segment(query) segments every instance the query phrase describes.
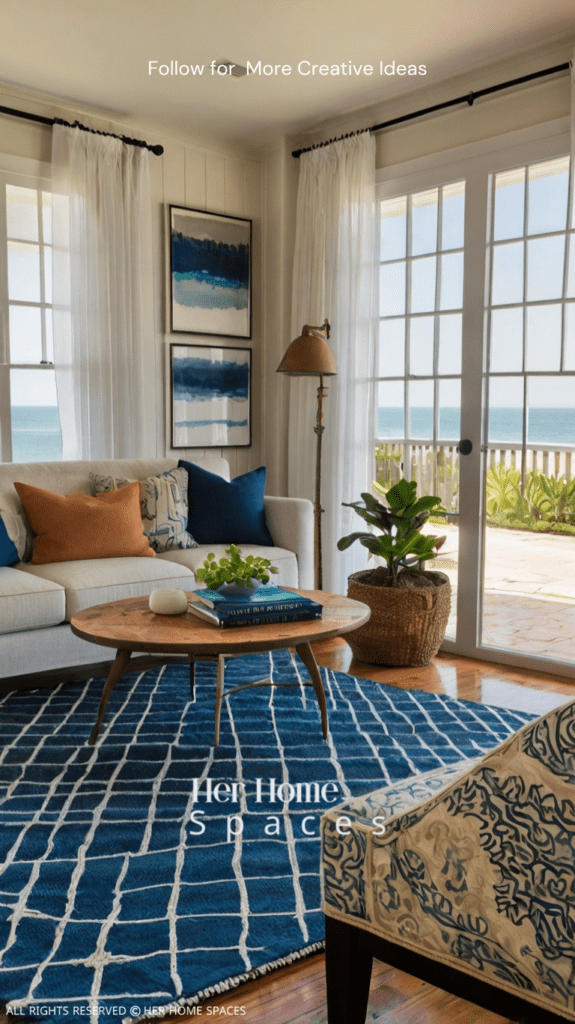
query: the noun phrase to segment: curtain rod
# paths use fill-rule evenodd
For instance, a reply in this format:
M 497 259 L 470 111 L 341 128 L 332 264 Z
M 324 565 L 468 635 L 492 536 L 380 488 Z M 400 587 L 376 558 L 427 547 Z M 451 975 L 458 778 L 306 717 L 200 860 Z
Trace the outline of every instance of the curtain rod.
M 159 145 L 151 145 L 144 141 L 114 134 L 89 128 L 77 121 L 72 124 L 60 118 L 50 118 L 2 106 L 0 106 L 0 113 L 7 115 L 29 120 L 47 125 L 51 127 L 55 124 L 76 128 L 80 130 L 89 132 L 118 139 L 128 145 L 132 145 L 147 149 L 154 154 L 158 156 L 162 155 L 164 151 L 163 146 Z
M 365 132 L 375 132 L 460 104 L 466 103 L 471 107 L 476 99 L 528 82 L 547 76 L 569 70 L 572 62 L 567 62 L 511 80 L 458 97 L 375 125 L 346 134 L 342 136 L 291 152 L 294 158 L 299 158 L 302 154 Z

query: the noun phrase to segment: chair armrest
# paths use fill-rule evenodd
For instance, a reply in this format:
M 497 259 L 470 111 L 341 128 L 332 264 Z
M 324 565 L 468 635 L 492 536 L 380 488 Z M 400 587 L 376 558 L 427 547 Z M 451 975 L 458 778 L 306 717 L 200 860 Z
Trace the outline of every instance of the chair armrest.
M 266 523 L 275 545 L 295 553 L 297 557 L 298 567 L 298 588 L 303 589 L 314 589 L 314 554 L 313 547 L 314 533 L 313 506 L 310 500 L 296 498 L 265 496 L 264 505 Z

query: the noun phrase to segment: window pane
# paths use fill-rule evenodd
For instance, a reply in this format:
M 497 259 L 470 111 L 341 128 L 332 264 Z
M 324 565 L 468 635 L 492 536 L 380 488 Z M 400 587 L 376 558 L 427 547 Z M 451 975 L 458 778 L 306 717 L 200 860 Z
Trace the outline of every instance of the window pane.
M 527 300 L 532 301 L 551 298 L 561 298 L 563 291 L 563 283 L 565 240 L 564 236 L 553 237 L 528 240 L 528 269 Z
M 524 247 L 522 242 L 495 246 L 493 253 L 492 305 L 516 303 L 523 301 L 523 253 Z
M 565 339 L 564 362 L 564 369 L 569 370 L 575 370 L 575 305 L 571 304 L 567 304 L 565 308 Z M 573 385 L 575 388 L 575 381 Z
M 423 192 L 415 193 L 412 197 L 411 247 L 411 255 L 418 255 L 437 251 L 437 243 L 438 188 Z
M 528 380 L 528 421 L 527 440 L 531 443 L 572 444 L 575 436 L 575 390 L 572 377 L 555 377 L 551 379 L 531 377 Z
M 44 249 L 44 274 L 45 302 L 51 304 L 53 299 L 52 286 L 52 247 L 49 246 Z
M 380 316 L 404 315 L 405 311 L 405 280 L 406 266 L 404 262 L 380 265 Z
M 378 386 L 378 438 L 401 438 L 405 437 L 404 422 L 404 385 L 402 381 L 394 381 L 390 382 L 380 382 Z
M 412 381 L 408 382 L 409 394 L 410 431 L 409 436 L 415 439 L 427 440 L 433 438 L 433 422 L 434 388 L 433 381 Z
M 501 240 L 523 236 L 524 230 L 525 172 L 524 166 L 500 173 L 495 175 L 495 199 L 493 240 Z
M 13 462 L 21 462 L 52 461 L 61 459 L 62 453 L 54 370 L 10 370 Z
M 441 257 L 441 286 L 440 309 L 458 309 L 462 307 L 463 295 L 463 253 L 456 253 L 447 255 Z
M 381 202 L 380 249 L 380 261 L 405 258 L 406 254 L 407 197 L 403 196 Z
M 443 315 L 439 319 L 439 345 L 438 374 L 460 374 L 462 363 L 462 317 L 460 313 Z
M 529 307 L 527 311 L 526 340 L 526 370 L 560 371 L 561 339 L 561 304 Z
M 9 305 L 10 361 L 14 363 L 40 363 L 42 358 L 41 311 L 39 307 L 30 307 Z
M 411 298 L 410 311 L 415 313 L 433 311 L 435 307 L 436 267 L 436 256 L 415 260 L 411 264 Z
M 42 226 L 44 243 L 51 244 L 52 242 L 52 194 L 44 191 L 41 193 L 42 213 Z
M 519 308 L 493 310 L 491 314 L 490 361 L 490 370 L 497 372 L 521 372 L 523 368 L 523 310 Z
M 488 437 L 489 442 L 521 442 L 523 431 L 523 377 L 489 377 L 489 414 Z
M 7 184 L 6 191 L 7 233 L 9 238 L 33 241 L 39 241 L 38 224 L 38 215 L 37 194 L 36 190 Z
M 46 337 L 46 357 L 47 361 L 53 363 L 54 361 L 53 327 L 53 314 L 51 309 L 44 309 Z
M 433 375 L 434 335 L 434 316 L 410 318 L 409 354 L 409 371 L 411 375 L 428 376 Z
M 442 191 L 443 195 L 442 226 L 442 249 L 449 249 L 462 248 L 464 243 L 464 207 L 465 183 L 462 181 L 445 186 Z
M 458 378 L 457 380 L 443 380 L 439 382 L 439 439 L 444 440 L 460 440 L 461 382 Z
M 575 235 L 571 235 L 569 241 L 569 258 L 568 273 L 566 295 L 568 297 L 575 298 Z
M 40 271 L 39 246 L 17 242 L 8 242 L 8 276 L 9 298 L 14 300 L 40 302 Z
M 403 376 L 405 368 L 405 320 L 401 319 L 380 321 L 379 340 L 379 363 L 378 376 L 385 377 Z
M 569 171 L 569 157 L 563 157 L 559 159 L 533 165 L 529 169 L 529 209 L 528 234 L 537 234 L 566 229 Z

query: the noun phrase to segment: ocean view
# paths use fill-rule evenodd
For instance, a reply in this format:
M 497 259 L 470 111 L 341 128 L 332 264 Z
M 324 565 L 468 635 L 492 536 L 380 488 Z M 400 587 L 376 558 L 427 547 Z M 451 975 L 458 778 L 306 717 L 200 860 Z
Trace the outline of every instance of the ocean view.
M 54 461 L 61 458 L 61 438 L 58 412 L 55 407 L 36 406 L 12 407 L 13 434 L 13 462 Z M 575 445 L 575 408 L 531 408 L 528 417 L 528 443 L 548 444 Z M 493 408 L 490 413 L 489 442 L 521 442 L 522 410 L 518 408 Z M 379 438 L 400 438 L 403 434 L 403 409 L 390 407 L 378 409 L 378 424 Z M 440 440 L 457 442 L 460 438 L 460 409 L 452 407 L 440 408 L 439 428 Z M 413 407 L 411 411 L 412 437 L 425 441 L 432 437 L 432 410 L 428 407 Z
M 527 443 L 575 445 L 575 408 L 530 408 L 528 414 Z M 522 442 L 522 408 L 499 408 L 490 409 L 489 424 L 489 442 Z M 378 424 L 379 438 L 400 438 L 404 435 L 403 408 L 388 407 L 378 409 Z M 460 409 L 453 407 L 441 407 L 439 418 L 439 439 L 447 441 L 460 441 Z M 411 438 L 425 440 L 432 439 L 433 416 L 431 407 L 411 407 Z

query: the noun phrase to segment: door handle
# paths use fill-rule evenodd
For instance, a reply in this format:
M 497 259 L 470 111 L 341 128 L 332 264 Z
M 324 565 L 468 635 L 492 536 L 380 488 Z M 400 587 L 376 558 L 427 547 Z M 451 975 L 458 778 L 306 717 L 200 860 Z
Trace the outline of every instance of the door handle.
M 471 453 L 473 446 L 471 440 L 460 440 L 456 450 L 463 455 L 467 455 Z

